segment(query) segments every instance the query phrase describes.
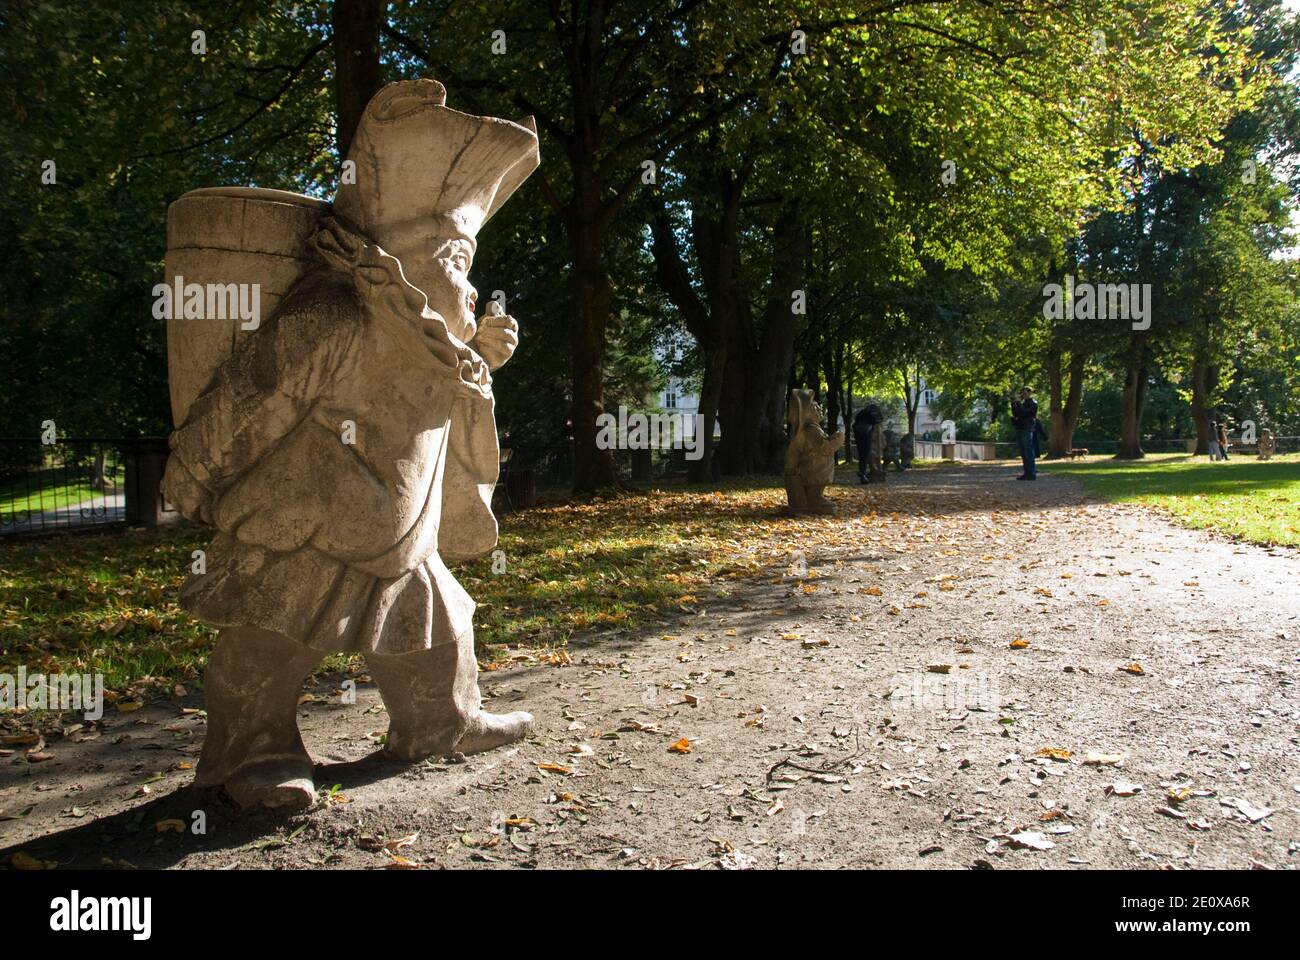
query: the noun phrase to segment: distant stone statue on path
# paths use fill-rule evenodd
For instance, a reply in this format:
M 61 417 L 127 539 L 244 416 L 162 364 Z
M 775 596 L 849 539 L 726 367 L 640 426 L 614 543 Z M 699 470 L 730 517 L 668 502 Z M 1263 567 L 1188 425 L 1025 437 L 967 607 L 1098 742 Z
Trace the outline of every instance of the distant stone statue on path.
M 915 438 L 913 432 L 908 432 L 903 435 L 900 440 L 900 466 L 904 471 L 912 467 L 915 457 Z
M 784 476 L 790 514 L 811 513 L 834 514 L 834 505 L 824 497 L 824 488 L 833 481 L 836 453 L 845 441 L 843 429 L 831 438 L 821 426 L 822 413 L 812 390 L 797 389 L 790 391 L 787 413 L 790 434 L 785 455 Z
M 897 471 L 902 471 L 903 467 L 901 460 L 901 444 L 899 434 L 891 427 L 886 427 L 883 436 L 882 470 L 892 464 Z
M 1276 452 L 1277 443 L 1275 438 L 1270 429 L 1266 428 L 1261 431 L 1257 444 L 1258 454 L 1258 459 L 1265 461 L 1269 460 Z
M 523 711 L 496 716 L 481 709 L 472 621 L 475 605 L 445 566 L 446 560 L 482 556 L 496 544 L 497 528 L 490 504 L 499 469 L 491 372 L 510 359 L 519 327 L 496 302 L 476 321 L 477 293 L 467 278 L 480 228 L 540 163 L 535 125 L 451 111 L 440 83 L 419 79 L 390 84 L 373 97 L 360 120 L 333 204 L 281 191 L 234 188 L 195 191 L 177 200 L 168 211 L 168 282 L 256 285 L 269 316 L 252 324 L 192 315 L 168 316 L 169 372 L 175 423 L 163 491 L 183 515 L 216 527 L 215 538 L 181 590 L 183 608 L 221 630 L 204 680 L 208 727 L 195 782 L 224 789 L 240 805 L 300 808 L 316 801 L 312 763 L 295 723 L 302 683 L 328 652 L 362 652 L 390 716 L 385 751 L 399 760 L 486 750 L 525 737 L 533 717 Z

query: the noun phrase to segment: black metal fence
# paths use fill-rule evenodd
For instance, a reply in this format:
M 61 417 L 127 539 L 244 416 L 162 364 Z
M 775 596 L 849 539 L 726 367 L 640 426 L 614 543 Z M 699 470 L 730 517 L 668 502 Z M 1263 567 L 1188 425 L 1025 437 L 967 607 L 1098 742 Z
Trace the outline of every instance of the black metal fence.
M 158 489 L 166 453 L 166 441 L 158 438 L 63 438 L 49 444 L 30 438 L 0 438 L 0 536 L 79 530 L 130 523 L 151 525 L 167 512 Z

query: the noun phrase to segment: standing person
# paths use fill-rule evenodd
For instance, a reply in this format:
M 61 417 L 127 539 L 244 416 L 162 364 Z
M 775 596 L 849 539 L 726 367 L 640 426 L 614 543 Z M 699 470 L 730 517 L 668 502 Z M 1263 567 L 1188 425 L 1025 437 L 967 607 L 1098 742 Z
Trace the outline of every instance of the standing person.
M 1027 385 L 1020 390 L 1018 400 L 1013 396 L 1010 406 L 1011 414 L 1023 465 L 1023 473 L 1016 479 L 1032 481 L 1036 480 L 1036 443 L 1035 426 L 1037 419 L 1037 405 L 1033 398 L 1031 389 Z
M 854 439 L 858 457 L 858 470 L 859 482 L 863 484 L 867 483 L 869 449 L 871 443 L 872 427 L 870 407 L 865 407 L 859 411 L 854 420 Z
M 1217 422 L 1212 416 L 1207 419 L 1207 453 L 1212 462 L 1220 459 L 1219 454 L 1219 430 Z
M 1229 459 L 1227 454 L 1229 443 L 1226 426 L 1226 420 L 1219 423 L 1218 430 L 1219 459 L 1225 461 Z

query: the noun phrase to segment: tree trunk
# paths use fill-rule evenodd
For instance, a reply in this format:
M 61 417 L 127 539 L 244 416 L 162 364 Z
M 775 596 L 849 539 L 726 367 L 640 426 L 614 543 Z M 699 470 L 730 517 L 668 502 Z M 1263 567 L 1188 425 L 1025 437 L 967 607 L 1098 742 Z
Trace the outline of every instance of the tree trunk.
M 853 458 L 852 440 L 853 434 L 853 419 L 855 412 L 853 406 L 853 387 L 855 370 L 851 353 L 849 352 L 844 375 L 844 391 L 842 421 L 845 434 L 844 447 L 845 462 L 851 462 Z
M 1068 391 L 1066 396 L 1062 429 L 1063 433 L 1062 442 L 1067 453 L 1073 446 L 1073 438 L 1078 422 L 1081 406 L 1086 358 L 1083 354 L 1076 352 L 1071 354 Z
M 1192 386 L 1191 409 L 1196 435 L 1195 455 L 1207 455 L 1209 438 L 1207 422 L 1212 406 L 1212 398 L 1217 387 L 1219 378 L 1219 365 L 1196 362 L 1193 366 L 1191 373 Z
M 811 237 L 801 204 L 796 202 L 786 206 L 776 220 L 773 231 L 771 277 L 765 309 L 762 334 L 755 354 L 751 346 L 743 381 L 731 378 L 727 389 L 743 398 L 737 403 L 745 411 L 744 450 L 723 462 L 723 469 L 741 467 L 741 472 L 782 473 L 785 442 L 785 415 L 788 391 L 794 384 L 795 337 L 805 317 L 792 313 L 792 293 L 802 287 L 811 250 Z M 739 321 L 733 328 L 730 350 L 744 351 L 745 338 L 753 339 L 752 325 Z M 747 307 L 738 313 L 739 320 L 748 320 Z
M 331 11 L 335 48 L 335 94 L 337 113 L 337 137 L 340 160 L 346 159 L 357 126 L 367 104 L 381 86 L 379 35 L 386 5 L 385 0 L 336 0 Z
M 840 404 L 841 398 L 843 360 L 845 350 L 843 342 L 834 346 L 824 345 L 825 356 L 824 367 L 827 389 L 827 400 L 825 413 L 827 421 L 826 430 L 833 435 L 836 431 L 836 425 L 840 417 L 841 408 Z
M 909 364 L 904 363 L 902 367 L 897 371 L 903 387 L 903 396 L 907 421 L 907 430 L 915 439 L 916 422 L 921 392 L 921 375 L 919 363 L 915 368 L 916 376 L 914 384 L 909 369 Z
M 576 309 L 571 328 L 572 381 L 573 390 L 572 413 L 574 444 L 574 492 L 580 494 L 591 494 L 600 489 L 615 486 L 617 481 L 612 450 L 598 449 L 596 442 L 598 432 L 597 419 L 603 412 L 604 365 L 607 324 L 612 302 L 612 289 L 602 253 L 603 236 L 596 223 L 596 203 L 578 203 L 570 233 L 574 252 L 573 277 Z
M 1050 432 L 1048 440 L 1048 459 L 1058 459 L 1066 456 L 1073 447 L 1073 436 L 1077 425 L 1081 404 L 1086 356 L 1076 351 L 1071 353 L 1068 368 L 1068 382 L 1064 376 L 1061 365 L 1061 356 L 1059 352 L 1050 355 L 1047 363 L 1050 391 Z
M 1146 393 L 1146 356 L 1145 339 L 1135 336 L 1132 340 L 1130 357 L 1126 370 L 1126 377 L 1123 392 L 1123 416 L 1119 451 L 1115 459 L 1141 459 L 1145 455 L 1141 445 L 1141 429 Z
M 741 295 L 738 289 L 738 239 L 740 203 L 748 170 L 734 176 L 729 170 L 706 173 L 701 178 L 718 197 L 722 217 L 714 220 L 702 203 L 691 206 L 691 235 L 705 295 L 703 300 L 695 291 L 667 210 L 660 207 L 651 224 L 657 282 L 676 306 L 703 351 L 704 369 L 699 409 L 704 427 L 703 456 L 688 465 L 688 478 L 696 483 L 712 479 L 714 458 L 726 463 L 727 455 L 742 444 L 744 428 L 743 405 L 737 405 L 734 397 L 723 392 L 737 358 L 730 349 L 728 330 L 737 322 Z M 722 423 L 724 450 L 714 450 L 713 427 L 716 418 Z
M 1058 459 L 1066 456 L 1070 450 L 1066 443 L 1063 377 L 1061 350 L 1059 344 L 1053 343 L 1049 349 L 1046 364 L 1046 372 L 1049 384 L 1049 426 L 1048 451 L 1045 459 Z
M 106 451 L 100 449 L 96 454 L 94 467 L 93 470 L 92 483 L 93 488 L 102 492 L 107 490 L 109 486 L 108 479 L 106 475 Z

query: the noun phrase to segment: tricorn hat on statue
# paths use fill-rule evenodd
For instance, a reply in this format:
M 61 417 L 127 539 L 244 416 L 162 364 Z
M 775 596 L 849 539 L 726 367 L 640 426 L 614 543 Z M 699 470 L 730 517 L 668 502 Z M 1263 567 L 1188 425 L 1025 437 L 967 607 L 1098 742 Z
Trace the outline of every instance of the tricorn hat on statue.
M 468 115 L 445 107 L 446 90 L 438 81 L 423 79 L 390 83 L 371 99 L 360 120 L 347 158 L 355 163 L 355 181 L 341 184 L 334 200 L 334 211 L 371 238 L 400 236 L 408 229 L 429 236 L 432 220 L 434 235 L 473 239 L 482 226 L 540 164 L 537 130 L 531 116 L 518 123 L 496 118 Z

